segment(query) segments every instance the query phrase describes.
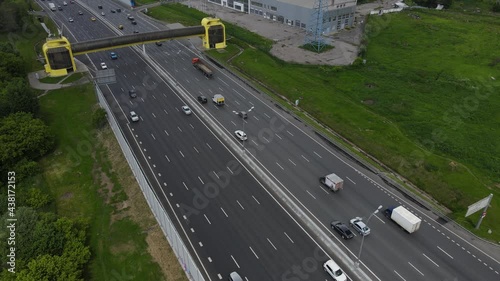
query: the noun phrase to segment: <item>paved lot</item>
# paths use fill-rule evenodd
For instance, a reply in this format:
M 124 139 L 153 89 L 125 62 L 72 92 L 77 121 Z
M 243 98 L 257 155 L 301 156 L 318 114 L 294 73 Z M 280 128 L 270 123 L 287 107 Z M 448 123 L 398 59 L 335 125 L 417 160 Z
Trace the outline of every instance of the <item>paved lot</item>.
M 301 49 L 300 46 L 305 44 L 306 34 L 305 30 L 288 26 L 284 24 L 278 23 L 253 14 L 245 14 L 220 7 L 202 0 L 190 0 L 183 2 L 184 4 L 213 15 L 223 20 L 237 25 L 259 34 L 276 42 L 271 51 L 272 54 L 285 61 L 309 64 L 347 65 L 352 63 L 356 59 L 361 39 L 364 20 L 366 14 L 375 9 L 382 7 L 387 8 L 391 6 L 396 0 L 385 1 L 382 5 L 382 1 L 358 6 L 356 16 L 358 23 L 355 27 L 349 30 L 344 30 L 338 33 L 325 37 L 325 42 L 336 47 L 333 49 L 319 54 Z

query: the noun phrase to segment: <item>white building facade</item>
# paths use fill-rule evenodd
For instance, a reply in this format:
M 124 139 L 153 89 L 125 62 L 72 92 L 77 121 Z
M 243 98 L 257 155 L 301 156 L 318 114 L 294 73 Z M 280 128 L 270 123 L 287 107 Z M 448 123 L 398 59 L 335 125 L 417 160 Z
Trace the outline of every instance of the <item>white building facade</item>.
M 219 5 L 223 7 L 247 13 L 258 15 L 270 20 L 277 21 L 292 26 L 308 30 L 316 29 L 316 23 L 318 18 L 322 20 L 321 27 L 324 34 L 331 33 L 345 28 L 350 27 L 354 24 L 354 17 L 356 9 L 357 0 L 247 0 L 207 0 L 208 2 Z M 319 2 L 322 6 L 321 11 L 321 15 L 317 14 Z

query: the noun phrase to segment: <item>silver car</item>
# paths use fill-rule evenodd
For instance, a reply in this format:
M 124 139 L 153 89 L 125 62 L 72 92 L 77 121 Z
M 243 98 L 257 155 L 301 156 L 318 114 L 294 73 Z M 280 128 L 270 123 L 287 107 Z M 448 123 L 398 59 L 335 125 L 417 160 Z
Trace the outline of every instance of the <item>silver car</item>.
M 361 235 L 365 236 L 369 234 L 370 234 L 370 229 L 362 220 L 362 218 L 358 217 L 351 219 L 350 222 L 351 227 L 352 227 Z
M 242 141 L 248 140 L 247 139 L 247 135 L 241 130 L 236 130 L 235 133 L 236 137 Z
M 136 122 L 139 121 L 139 118 L 137 114 L 133 111 L 131 111 L 130 114 L 130 120 L 131 118 L 132 122 Z
M 192 112 L 188 106 L 182 106 L 182 111 L 187 115 L 191 115 L 192 113 Z

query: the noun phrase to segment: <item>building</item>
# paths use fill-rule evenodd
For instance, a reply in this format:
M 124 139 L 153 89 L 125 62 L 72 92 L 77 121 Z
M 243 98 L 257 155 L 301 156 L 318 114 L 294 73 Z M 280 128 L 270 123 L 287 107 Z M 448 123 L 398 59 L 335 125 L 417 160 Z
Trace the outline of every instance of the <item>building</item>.
M 238 0 L 206 0 L 209 2 L 228 8 L 246 13 L 255 14 L 274 21 L 308 30 L 316 29 L 316 22 L 313 16 L 317 18 L 319 4 L 321 1 L 322 9 L 321 7 L 322 15 L 318 18 L 322 18 L 322 33 L 327 34 L 352 26 L 354 23 L 354 16 L 356 9 L 357 0 Z

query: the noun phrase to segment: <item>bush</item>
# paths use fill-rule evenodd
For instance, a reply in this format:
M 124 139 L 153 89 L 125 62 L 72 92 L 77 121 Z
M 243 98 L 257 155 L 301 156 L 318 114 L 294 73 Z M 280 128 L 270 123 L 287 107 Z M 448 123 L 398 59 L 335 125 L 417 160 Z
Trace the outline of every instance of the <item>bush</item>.
M 107 122 L 107 115 L 105 110 L 101 108 L 97 108 L 92 114 L 92 123 L 95 128 L 99 129 L 104 127 Z

